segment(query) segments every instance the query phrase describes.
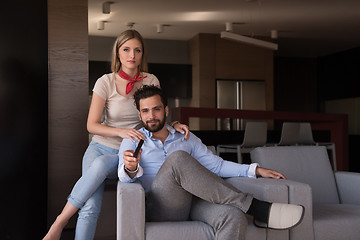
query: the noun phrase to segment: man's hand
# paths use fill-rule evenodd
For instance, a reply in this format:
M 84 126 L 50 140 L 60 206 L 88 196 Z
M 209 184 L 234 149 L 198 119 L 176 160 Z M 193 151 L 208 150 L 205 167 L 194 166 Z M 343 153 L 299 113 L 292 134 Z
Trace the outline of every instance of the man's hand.
M 136 159 L 134 156 L 134 150 L 128 150 L 123 152 L 123 161 L 126 168 L 127 169 L 130 171 L 135 171 L 137 168 L 140 161 L 142 150 L 143 149 L 141 149 Z M 127 172 L 128 174 L 131 178 L 135 176 L 137 174 L 135 173 L 131 173 Z
M 282 174 L 274 170 L 264 168 L 260 167 L 257 167 L 256 170 L 256 176 L 260 176 L 266 178 L 282 179 L 286 179 L 286 177 Z

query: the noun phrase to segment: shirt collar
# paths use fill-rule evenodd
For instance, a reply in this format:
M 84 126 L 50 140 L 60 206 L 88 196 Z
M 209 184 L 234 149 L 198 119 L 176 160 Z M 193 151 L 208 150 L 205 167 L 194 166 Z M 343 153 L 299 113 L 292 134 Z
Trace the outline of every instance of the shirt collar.
M 153 136 L 152 132 L 148 131 L 145 127 L 143 127 L 143 131 L 145 136 L 149 138 L 152 138 L 152 134 Z M 167 124 L 165 124 L 165 126 L 169 132 L 171 134 L 175 134 L 176 130 L 174 128 Z

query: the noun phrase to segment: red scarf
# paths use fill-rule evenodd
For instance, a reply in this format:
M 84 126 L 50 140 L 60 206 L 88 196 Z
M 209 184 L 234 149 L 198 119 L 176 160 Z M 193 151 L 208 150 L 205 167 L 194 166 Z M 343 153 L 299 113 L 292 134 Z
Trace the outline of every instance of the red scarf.
M 140 77 L 139 76 L 140 74 L 139 69 L 135 77 L 133 78 L 132 78 L 124 72 L 125 71 L 120 70 L 119 76 L 124 79 L 130 81 L 127 85 L 126 88 L 126 94 L 127 94 L 133 89 L 135 81 L 139 81 L 147 77 L 148 76 Z

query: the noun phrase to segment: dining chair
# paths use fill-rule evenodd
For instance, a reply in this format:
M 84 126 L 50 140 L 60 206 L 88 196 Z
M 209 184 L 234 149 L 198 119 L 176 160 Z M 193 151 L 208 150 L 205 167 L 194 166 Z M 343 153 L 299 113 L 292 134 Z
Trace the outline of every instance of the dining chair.
M 282 124 L 281 137 L 279 143 L 278 142 L 277 146 L 283 146 L 296 145 L 298 144 L 299 136 L 299 132 L 300 124 L 297 122 L 285 122 Z
M 261 146 L 265 146 L 267 141 L 267 122 L 263 121 L 248 121 L 245 126 L 243 142 L 240 144 L 225 144 L 217 145 L 217 156 L 221 153 L 228 152 L 237 153 L 237 157 L 238 163 L 242 163 L 242 154 L 245 153 L 249 153 L 255 148 Z
M 327 150 L 331 151 L 331 155 L 334 172 L 335 171 L 337 170 L 336 161 L 336 157 L 335 144 L 331 142 L 316 142 L 313 138 L 312 130 L 310 122 L 301 122 L 299 128 L 299 134 L 298 145 L 310 145 L 325 146 Z

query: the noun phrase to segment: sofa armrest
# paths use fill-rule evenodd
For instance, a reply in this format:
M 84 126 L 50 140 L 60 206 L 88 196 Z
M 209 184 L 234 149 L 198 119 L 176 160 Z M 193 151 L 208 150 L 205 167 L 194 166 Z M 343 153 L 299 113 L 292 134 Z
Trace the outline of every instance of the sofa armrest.
M 123 183 L 119 181 L 117 187 L 117 240 L 144 240 L 145 232 L 145 193 L 143 188 L 140 183 Z
M 342 204 L 353 204 L 360 205 L 360 188 L 359 190 L 360 182 L 360 173 L 350 172 L 342 172 L 338 171 L 340 172 L 335 172 L 335 177 L 339 194 L 340 200 Z
M 253 178 L 236 177 L 232 178 L 225 179 L 225 181 L 231 184 L 238 189 L 245 193 L 250 193 L 256 198 L 264 201 L 275 202 L 288 203 L 288 190 L 287 186 L 283 184 L 279 184 L 278 180 L 273 179 L 261 178 L 255 179 Z
M 307 184 L 289 180 L 284 180 L 283 184 L 287 185 L 289 190 L 289 203 L 302 205 L 305 209 L 304 217 L 302 223 L 296 227 L 290 230 L 290 236 L 291 240 L 301 240 L 305 239 L 309 240 L 315 238 L 314 234 L 313 223 L 313 202 L 312 191 L 311 186 Z
M 253 194 L 254 197 L 261 200 L 272 202 L 299 204 L 305 207 L 305 213 L 303 221 L 297 227 L 290 230 L 289 234 L 292 240 L 314 239 L 312 209 L 312 194 L 311 187 L 307 184 L 297 182 L 288 180 L 263 178 L 254 179 L 250 178 L 230 178 L 225 180 L 243 192 Z

